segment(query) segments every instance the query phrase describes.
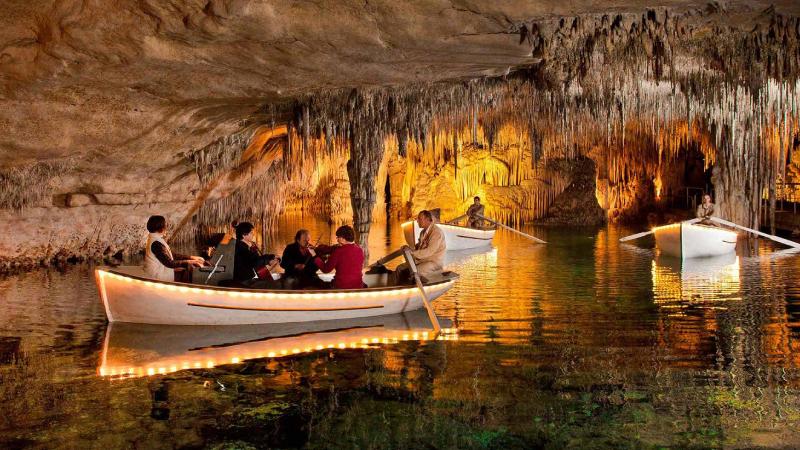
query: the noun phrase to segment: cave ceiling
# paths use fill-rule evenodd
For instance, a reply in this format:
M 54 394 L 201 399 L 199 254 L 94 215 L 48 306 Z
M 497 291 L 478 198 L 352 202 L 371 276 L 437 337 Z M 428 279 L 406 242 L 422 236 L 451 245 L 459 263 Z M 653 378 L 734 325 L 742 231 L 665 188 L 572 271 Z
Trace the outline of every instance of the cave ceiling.
M 4 2 L 0 23 L 0 166 L 67 158 L 91 163 L 85 170 L 106 165 L 131 168 L 142 166 L 162 169 L 176 163 L 176 155 L 238 130 L 237 121 L 270 100 L 330 88 L 405 84 L 500 75 L 543 60 L 521 34 L 522 25 L 556 23 L 562 18 L 582 17 L 590 23 L 603 15 L 644 15 L 653 2 L 459 1 L 165 1 L 145 0 L 112 2 L 11 0 Z M 658 14 L 684 15 L 695 34 L 709 33 L 719 26 L 747 29 L 769 22 L 770 13 L 798 14 L 798 2 L 730 2 L 664 1 L 656 6 Z
M 456 211 L 477 191 L 499 206 L 492 213 L 503 220 L 524 221 L 541 217 L 574 177 L 572 163 L 587 155 L 597 163 L 597 198 L 605 212 L 634 210 L 638 193 L 669 186 L 669 164 L 684 148 L 698 148 L 709 165 L 718 157 L 727 169 L 715 191 L 722 212 L 744 224 L 759 216 L 760 190 L 793 173 L 787 168 L 800 132 L 800 1 L 548 1 L 512 0 L 326 1 L 4 0 L 0 17 L 0 237 L 0 270 L 74 258 L 97 257 L 142 248 L 142 225 L 150 214 L 163 214 L 175 225 L 176 237 L 188 240 L 231 219 L 253 218 L 263 227 L 295 201 L 327 220 L 351 221 L 364 239 L 375 207 L 385 203 L 417 209 L 446 201 Z M 392 198 L 381 198 L 385 184 L 392 185 Z

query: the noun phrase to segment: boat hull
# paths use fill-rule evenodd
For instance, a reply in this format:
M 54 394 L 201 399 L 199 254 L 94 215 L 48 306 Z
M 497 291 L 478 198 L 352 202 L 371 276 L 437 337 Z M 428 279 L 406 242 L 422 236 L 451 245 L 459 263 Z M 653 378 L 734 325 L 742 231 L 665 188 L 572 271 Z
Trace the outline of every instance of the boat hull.
M 96 281 L 109 321 L 151 324 L 196 325 L 230 325 L 305 322 L 369 317 L 412 311 L 424 307 L 418 288 L 412 286 L 367 288 L 358 290 L 319 290 L 311 291 L 257 290 L 195 285 L 158 281 L 145 278 L 137 274 L 138 266 L 114 270 L 102 268 L 96 270 Z M 425 290 L 431 300 L 439 297 L 452 287 L 457 276 L 426 283 Z M 365 275 L 374 283 L 385 282 L 384 275 Z
M 484 247 L 490 245 L 497 229 L 477 229 L 447 224 L 437 224 L 442 231 L 445 237 L 446 246 L 448 251 L 456 251 Z M 422 230 L 415 220 L 401 224 L 404 235 L 407 244 L 413 248 L 418 240 Z
M 655 228 L 654 233 L 657 246 L 661 254 L 685 259 L 692 258 L 700 258 L 720 256 L 736 252 L 737 233 L 717 227 L 694 224 L 678 223 Z

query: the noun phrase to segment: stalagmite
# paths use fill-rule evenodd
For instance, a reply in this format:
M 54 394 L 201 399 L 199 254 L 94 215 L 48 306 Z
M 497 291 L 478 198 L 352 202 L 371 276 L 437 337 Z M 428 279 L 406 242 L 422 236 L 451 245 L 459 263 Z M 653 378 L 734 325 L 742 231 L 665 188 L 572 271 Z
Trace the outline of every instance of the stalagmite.
M 367 241 L 372 220 L 372 211 L 376 201 L 376 192 L 375 179 L 384 154 L 382 136 L 371 135 L 367 130 L 353 130 L 354 136 L 351 141 L 350 156 L 346 166 L 350 182 L 350 196 L 353 212 L 353 225 L 356 231 L 359 244 L 364 248 L 366 260 L 368 260 Z

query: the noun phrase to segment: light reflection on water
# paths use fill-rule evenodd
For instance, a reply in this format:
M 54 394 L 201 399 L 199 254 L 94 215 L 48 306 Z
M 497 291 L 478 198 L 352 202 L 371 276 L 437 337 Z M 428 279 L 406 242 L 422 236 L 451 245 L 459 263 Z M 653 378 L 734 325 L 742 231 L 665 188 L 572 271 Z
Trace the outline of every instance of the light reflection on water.
M 728 259 L 685 263 L 656 257 L 651 249 L 617 243 L 629 230 L 611 227 L 598 230 L 542 228 L 525 229 L 550 243 L 538 246 L 512 234 L 498 232 L 492 249 L 449 255 L 448 268 L 463 275 L 454 288 L 434 304 L 438 315 L 458 329 L 456 340 L 403 339 L 403 330 L 422 333 L 425 325 L 407 322 L 346 324 L 318 335 L 315 330 L 274 331 L 283 341 L 254 329 L 222 334 L 222 346 L 208 333 L 129 330 L 124 345 L 107 342 L 107 327 L 89 266 L 69 267 L 65 273 L 45 269 L 0 280 L 0 404 L 7 413 L 0 418 L 0 446 L 46 446 L 55 439 L 66 447 L 184 447 L 230 443 L 292 447 L 504 447 L 541 445 L 614 447 L 636 443 L 647 446 L 799 446 L 800 396 L 798 389 L 800 286 L 797 256 Z M 174 373 L 132 379 L 98 377 L 104 345 L 121 352 L 121 359 L 178 355 Z M 398 221 L 376 224 L 369 241 L 372 260 L 403 243 Z M 282 233 L 268 244 L 277 252 L 302 223 L 325 243 L 336 227 L 292 216 L 280 221 Z M 240 363 L 182 371 L 181 358 L 200 347 Z M 300 335 L 306 339 L 295 355 L 262 355 L 285 348 L 289 354 Z M 359 330 L 356 349 L 350 347 L 349 330 Z M 238 355 L 226 351 L 244 349 L 256 354 Z M 172 372 L 172 360 L 164 360 L 165 372 Z M 251 362 L 242 356 L 264 357 Z

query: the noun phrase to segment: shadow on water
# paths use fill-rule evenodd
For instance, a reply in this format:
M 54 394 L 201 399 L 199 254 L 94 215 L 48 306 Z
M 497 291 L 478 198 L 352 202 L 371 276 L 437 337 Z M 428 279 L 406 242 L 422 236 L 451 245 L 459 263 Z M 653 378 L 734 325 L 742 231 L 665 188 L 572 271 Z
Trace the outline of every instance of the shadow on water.
M 649 448 L 794 447 L 799 446 L 800 396 L 798 389 L 800 354 L 800 256 L 770 257 L 771 247 L 761 243 L 760 258 L 742 255 L 728 259 L 681 262 L 658 257 L 651 248 L 617 244 L 628 230 L 615 227 L 596 229 L 528 228 L 524 230 L 550 242 L 536 246 L 512 234 L 499 231 L 491 248 L 448 256 L 448 267 L 463 276 L 449 293 L 435 302 L 436 313 L 452 328 L 439 340 L 428 339 L 424 314 L 303 325 L 193 328 L 119 324 L 107 327 L 89 266 L 72 266 L 62 273 L 46 270 L 0 279 L 0 447 L 130 448 L 538 448 Z M 288 243 L 300 224 L 328 240 L 336 228 L 326 224 L 287 216 L 275 241 Z M 396 222 L 370 235 L 370 255 L 379 255 L 404 243 Z M 278 252 L 284 245 L 268 244 Z

